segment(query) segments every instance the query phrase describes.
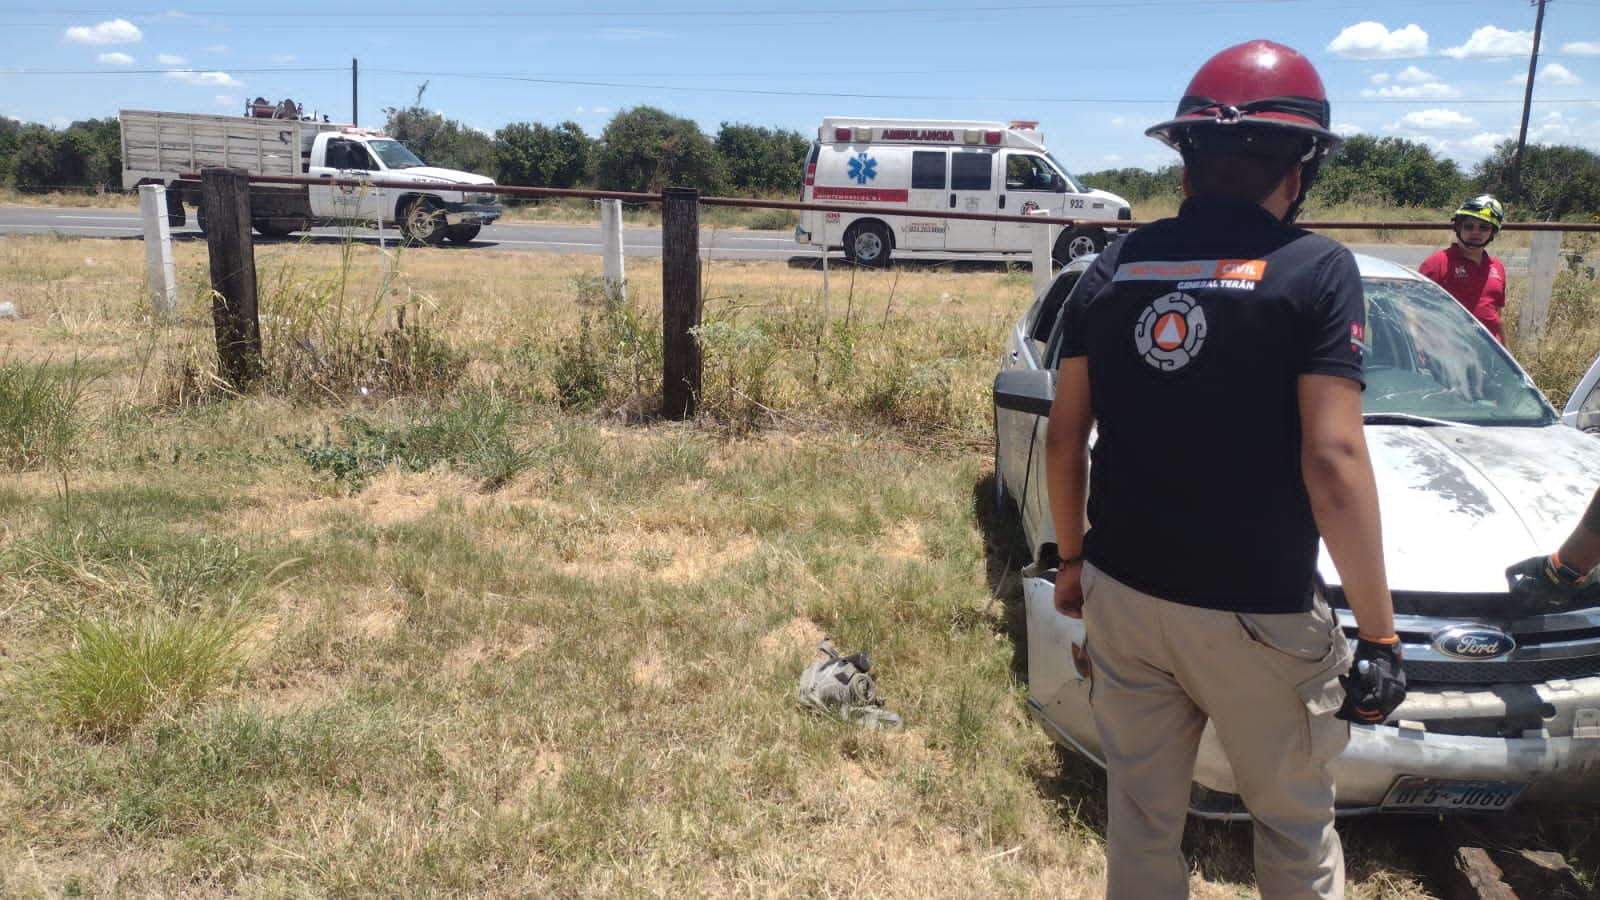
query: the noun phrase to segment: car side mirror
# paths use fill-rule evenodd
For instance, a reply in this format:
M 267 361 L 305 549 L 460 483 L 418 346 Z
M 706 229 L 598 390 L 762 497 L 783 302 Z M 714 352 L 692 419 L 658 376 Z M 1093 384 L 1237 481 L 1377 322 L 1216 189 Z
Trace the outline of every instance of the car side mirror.
M 1051 370 L 1033 369 L 1004 370 L 996 377 L 993 389 L 994 402 L 999 408 L 1040 416 L 1048 416 L 1053 402 L 1055 386 L 1055 372 Z

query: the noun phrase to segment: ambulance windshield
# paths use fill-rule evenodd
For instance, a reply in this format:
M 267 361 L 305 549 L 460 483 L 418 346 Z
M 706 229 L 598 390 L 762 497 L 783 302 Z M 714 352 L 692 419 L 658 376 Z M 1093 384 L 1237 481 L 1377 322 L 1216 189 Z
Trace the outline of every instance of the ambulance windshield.
M 1087 189 L 1051 154 L 1046 154 L 1050 161 L 1055 167 L 1064 177 L 1071 190 L 1076 193 L 1085 193 Z

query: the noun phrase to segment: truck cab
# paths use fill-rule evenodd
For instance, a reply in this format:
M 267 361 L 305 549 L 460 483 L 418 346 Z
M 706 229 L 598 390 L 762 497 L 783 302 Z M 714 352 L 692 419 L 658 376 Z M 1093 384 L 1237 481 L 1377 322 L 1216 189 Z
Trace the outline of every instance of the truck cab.
M 304 173 L 329 181 L 312 187 L 309 192 L 310 211 L 315 219 L 346 222 L 361 221 L 380 225 L 395 224 L 409 237 L 425 243 L 436 243 L 445 239 L 464 244 L 477 236 L 482 226 L 494 222 L 503 211 L 495 194 L 470 188 L 495 183 L 488 176 L 428 166 L 400 142 L 379 132 L 351 128 L 305 134 Z M 337 181 L 411 182 L 416 189 L 333 182 Z M 447 185 L 461 187 L 457 190 L 446 190 Z

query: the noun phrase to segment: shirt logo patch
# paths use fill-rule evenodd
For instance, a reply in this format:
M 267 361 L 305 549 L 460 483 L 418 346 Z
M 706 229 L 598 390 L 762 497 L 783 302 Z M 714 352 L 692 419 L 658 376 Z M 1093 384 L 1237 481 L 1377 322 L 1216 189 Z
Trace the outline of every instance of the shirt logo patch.
M 1202 349 L 1207 331 L 1207 325 L 1203 310 L 1193 297 L 1181 292 L 1171 292 L 1153 301 L 1142 313 L 1134 332 L 1135 348 L 1147 363 L 1162 371 L 1174 371 L 1188 365 Z
M 1350 345 L 1351 351 L 1359 357 L 1364 355 L 1366 345 L 1364 338 L 1364 324 L 1359 321 L 1352 321 L 1350 324 Z

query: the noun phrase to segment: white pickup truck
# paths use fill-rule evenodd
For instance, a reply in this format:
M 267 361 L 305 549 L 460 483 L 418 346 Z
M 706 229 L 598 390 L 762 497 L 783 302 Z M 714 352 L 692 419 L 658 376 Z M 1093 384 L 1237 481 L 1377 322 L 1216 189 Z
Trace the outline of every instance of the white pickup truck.
M 199 229 L 205 230 L 206 212 L 201 206 L 199 172 L 208 166 L 240 167 L 252 175 L 317 177 L 329 180 L 326 185 L 254 183 L 250 186 L 251 225 L 264 236 L 280 236 L 326 224 L 398 227 L 407 238 L 429 244 L 470 242 L 503 212 L 496 194 L 482 189 L 495 184 L 491 177 L 427 165 L 397 140 L 371 130 L 302 118 L 269 118 L 124 110 L 120 114 L 124 188 L 157 183 L 167 186 L 169 222 L 176 227 L 185 224 L 184 202 L 196 207 Z M 385 182 L 385 186 L 348 183 L 352 180 Z

